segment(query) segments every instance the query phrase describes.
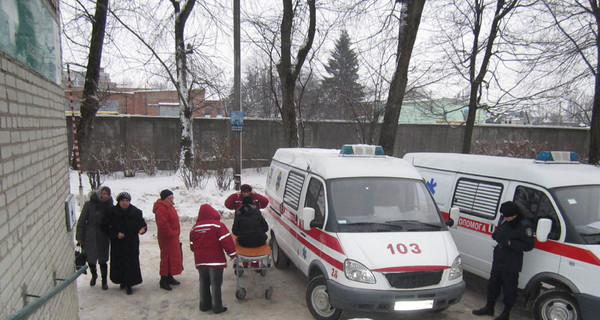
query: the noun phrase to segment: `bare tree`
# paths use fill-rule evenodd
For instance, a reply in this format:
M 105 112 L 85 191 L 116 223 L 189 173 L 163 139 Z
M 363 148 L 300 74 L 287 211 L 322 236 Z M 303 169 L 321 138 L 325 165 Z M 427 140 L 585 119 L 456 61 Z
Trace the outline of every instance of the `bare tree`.
M 316 28 L 316 9 L 315 0 L 307 0 L 309 15 L 309 22 L 304 44 L 303 46 L 299 48 L 295 59 L 295 65 L 292 61 L 292 29 L 294 20 L 299 6 L 294 6 L 292 0 L 283 0 L 283 15 L 281 23 L 281 58 L 277 66 L 277 70 L 281 81 L 282 103 L 282 110 L 281 114 L 282 118 L 286 145 L 292 147 L 299 145 L 298 128 L 297 122 L 295 101 L 294 97 L 295 93 L 296 82 L 313 42 Z
M 180 124 L 181 128 L 180 151 L 180 169 L 191 169 L 194 154 L 193 149 L 193 125 L 192 116 L 193 110 L 190 99 L 188 79 L 187 56 L 184 34 L 186 22 L 196 2 L 195 0 L 185 0 L 182 5 L 180 0 L 170 0 L 174 8 L 175 18 L 175 55 L 177 75 L 176 87 L 178 91 L 180 106 Z
M 106 24 L 108 7 L 109 0 L 97 0 L 95 12 L 92 22 L 92 34 L 90 42 L 87 68 L 84 85 L 81 107 L 80 106 L 81 117 L 77 124 L 79 151 L 82 158 L 86 159 L 89 138 L 92 132 L 95 115 L 100 108 L 100 102 L 97 96 L 98 89 L 102 54 Z M 73 167 L 76 167 L 76 157 L 73 157 Z M 87 164 L 87 161 L 82 162 Z
M 384 117 L 379 136 L 379 143 L 383 148 L 386 154 L 393 155 L 399 116 L 401 111 L 402 104 L 408 80 L 408 70 L 411 56 L 416 37 L 420 22 L 425 0 L 409 0 L 403 1 L 397 0 L 396 3 L 402 3 L 401 15 L 400 15 L 396 66 L 396 70 L 391 82 L 388 98 L 385 107 Z
M 552 15 L 552 23 L 555 28 L 556 32 L 549 42 L 551 50 L 544 52 L 558 64 L 566 67 L 559 68 L 560 74 L 555 77 L 568 86 L 577 88 L 579 90 L 585 90 L 589 85 L 589 91 L 593 91 L 593 100 L 590 107 L 586 107 L 585 98 L 574 101 L 569 101 L 573 91 L 563 97 L 567 96 L 567 104 L 572 108 L 577 105 L 583 105 L 582 109 L 574 107 L 575 113 L 581 116 L 589 115 L 591 110 L 591 119 L 588 117 L 590 126 L 589 163 L 594 164 L 600 164 L 600 40 L 599 36 L 600 28 L 600 10 L 598 1 L 594 0 L 585 1 L 575 0 L 565 1 L 543 0 L 544 8 Z M 591 86 L 593 76 L 595 86 Z M 580 119 L 585 123 L 586 117 Z

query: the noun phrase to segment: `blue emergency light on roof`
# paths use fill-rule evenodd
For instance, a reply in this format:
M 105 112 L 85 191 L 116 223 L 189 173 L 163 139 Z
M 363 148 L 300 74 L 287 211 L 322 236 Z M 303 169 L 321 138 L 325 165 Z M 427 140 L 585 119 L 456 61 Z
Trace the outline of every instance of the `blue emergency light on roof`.
M 579 163 L 578 157 L 575 152 L 561 151 L 542 151 L 538 153 L 535 162 L 546 163 Z
M 341 147 L 340 152 L 340 156 L 385 156 L 385 154 L 382 147 L 380 146 L 361 144 L 346 144 Z

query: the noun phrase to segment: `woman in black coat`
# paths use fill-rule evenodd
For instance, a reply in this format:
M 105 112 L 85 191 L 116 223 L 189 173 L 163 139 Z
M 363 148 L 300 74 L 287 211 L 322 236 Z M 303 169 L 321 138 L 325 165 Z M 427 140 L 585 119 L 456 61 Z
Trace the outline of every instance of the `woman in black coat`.
M 128 295 L 132 294 L 132 286 L 142 283 L 142 278 L 139 259 L 139 235 L 144 234 L 148 229 L 141 210 L 130 204 L 131 196 L 126 192 L 121 192 L 117 197 L 117 205 L 110 211 L 106 215 L 102 227 L 103 231 L 110 237 L 111 242 L 110 265 L 110 278 L 113 283 L 120 284 L 121 289 L 125 288 Z
M 107 263 L 109 256 L 109 239 L 105 233 L 101 231 L 101 225 L 104 220 L 105 214 L 113 208 L 113 201 L 110 188 L 103 186 L 90 194 L 90 200 L 85 203 L 77 224 L 76 235 L 76 239 L 86 254 L 88 264 L 92 277 L 90 281 L 90 286 L 95 286 L 97 278 L 97 273 L 96 262 L 100 265 L 102 285 L 102 290 L 107 290 Z

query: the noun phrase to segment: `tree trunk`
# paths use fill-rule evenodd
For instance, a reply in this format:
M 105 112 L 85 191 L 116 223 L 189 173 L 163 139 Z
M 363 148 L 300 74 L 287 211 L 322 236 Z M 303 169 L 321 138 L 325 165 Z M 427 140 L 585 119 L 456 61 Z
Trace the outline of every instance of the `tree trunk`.
M 92 31 L 88 61 L 82 98 L 82 102 L 80 107 L 81 117 L 77 124 L 78 144 L 80 157 L 83 161 L 81 162 L 84 170 L 88 169 L 87 152 L 89 145 L 89 138 L 93 130 L 93 125 L 95 116 L 100 107 L 100 102 L 97 95 L 100 71 L 102 51 L 107 17 L 108 5 L 109 0 L 97 0 L 94 20 L 92 23 Z M 76 168 L 76 159 L 74 155 L 72 161 L 73 167 Z
M 397 66 L 390 87 L 388 98 L 385 107 L 384 119 L 380 130 L 379 143 L 383 148 L 387 155 L 393 155 L 399 117 L 408 79 L 408 69 L 413 48 L 420 22 L 425 0 L 405 0 L 400 20 L 399 35 Z
M 487 40 L 482 62 L 476 75 L 476 64 L 477 54 L 479 50 L 479 38 L 483 14 L 485 6 L 484 2 L 479 2 L 479 6 L 475 6 L 475 25 L 473 31 L 474 35 L 471 55 L 469 58 L 470 62 L 469 71 L 469 78 L 471 86 L 469 104 L 469 110 L 464 133 L 463 140 L 462 153 L 469 154 L 472 141 L 472 135 L 474 127 L 476 112 L 479 107 L 479 94 L 483 81 L 488 70 L 489 63 L 493 54 L 493 47 L 498 33 L 501 20 L 518 4 L 519 0 L 512 0 L 508 2 L 505 0 L 497 0 L 495 14 L 490 27 L 490 34 Z
M 316 27 L 316 11 L 315 0 L 307 0 L 309 7 L 309 25 L 307 37 L 304 45 L 298 51 L 296 59 L 296 65 L 292 65 L 291 52 L 292 43 L 291 39 L 294 14 L 292 0 L 283 0 L 283 15 L 281 25 L 281 59 L 277 66 L 277 70 L 281 80 L 282 100 L 282 106 L 281 113 L 284 131 L 285 142 L 287 147 L 299 147 L 298 128 L 294 98 L 295 84 L 303 64 L 312 45 L 314 38 Z
M 180 168 L 190 169 L 193 165 L 193 121 L 192 117 L 193 113 L 192 106 L 190 102 L 189 91 L 187 77 L 187 62 L 184 33 L 186 22 L 196 1 L 194 0 L 187 0 L 183 5 L 183 9 L 181 10 L 179 1 L 171 0 L 175 10 L 175 40 L 176 50 L 175 54 L 177 71 L 177 84 L 180 106 L 180 125 L 181 129 L 180 148 L 180 157 L 179 162 Z

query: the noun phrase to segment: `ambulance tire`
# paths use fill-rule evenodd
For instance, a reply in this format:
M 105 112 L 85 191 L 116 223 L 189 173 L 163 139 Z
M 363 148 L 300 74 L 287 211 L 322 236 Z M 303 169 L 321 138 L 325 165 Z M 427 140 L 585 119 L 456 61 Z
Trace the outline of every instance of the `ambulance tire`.
M 314 318 L 318 320 L 335 320 L 339 319 L 343 310 L 331 306 L 327 289 L 325 277 L 319 276 L 312 279 L 309 284 L 306 291 L 306 302 L 309 309 Z
M 289 266 L 290 264 L 289 258 L 287 257 L 283 251 L 279 246 L 274 234 L 272 234 L 270 241 L 270 246 L 272 250 L 272 254 L 273 262 L 276 268 L 281 269 L 283 269 Z
M 579 308 L 575 299 L 569 292 L 561 290 L 551 290 L 543 293 L 536 298 L 533 307 L 534 316 L 536 320 L 564 319 L 575 320 L 581 320 L 581 315 Z

